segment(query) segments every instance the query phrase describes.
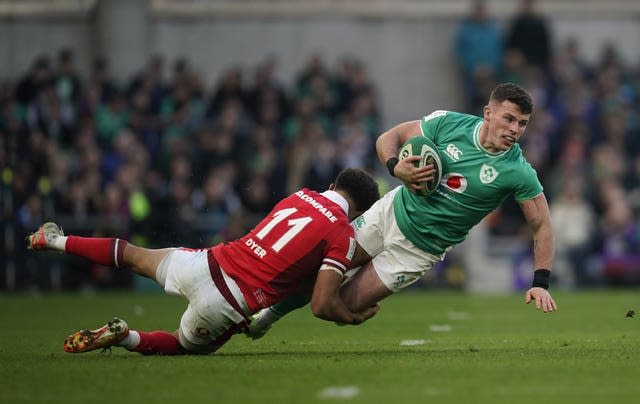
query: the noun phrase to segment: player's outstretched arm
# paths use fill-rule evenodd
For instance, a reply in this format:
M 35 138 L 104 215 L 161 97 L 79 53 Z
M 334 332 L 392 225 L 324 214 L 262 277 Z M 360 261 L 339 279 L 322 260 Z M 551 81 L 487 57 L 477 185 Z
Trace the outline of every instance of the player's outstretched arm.
M 549 284 L 549 280 L 554 253 L 553 238 L 553 234 L 548 205 L 543 193 L 534 198 L 520 203 L 524 215 L 533 233 L 533 244 L 534 262 L 535 268 L 532 286 L 525 294 L 525 301 L 528 305 L 532 300 L 536 302 L 536 308 L 546 313 L 556 311 L 557 307 L 556 303 L 548 291 Z
M 379 136 L 376 141 L 376 150 L 381 163 L 386 166 L 390 174 L 400 180 L 410 189 L 417 191 L 424 189 L 422 183 L 433 180 L 437 170 L 431 165 L 418 168 L 416 163 L 420 160 L 420 156 L 409 156 L 400 160 L 398 158 L 398 153 L 401 146 L 409 139 L 422 134 L 419 120 L 404 122 L 393 127 Z
M 418 120 L 400 123 L 382 134 L 376 139 L 376 150 L 379 160 L 384 166 L 390 158 L 397 157 L 400 147 L 410 138 L 421 134 L 420 121 Z
M 318 273 L 311 300 L 311 309 L 313 314 L 317 317 L 328 321 L 332 321 L 345 324 L 359 324 L 374 316 L 379 311 L 379 306 L 375 305 L 367 308 L 359 312 L 352 312 L 346 305 L 339 294 L 339 289 L 343 279 L 343 275 L 341 271 L 334 267 L 324 265 Z

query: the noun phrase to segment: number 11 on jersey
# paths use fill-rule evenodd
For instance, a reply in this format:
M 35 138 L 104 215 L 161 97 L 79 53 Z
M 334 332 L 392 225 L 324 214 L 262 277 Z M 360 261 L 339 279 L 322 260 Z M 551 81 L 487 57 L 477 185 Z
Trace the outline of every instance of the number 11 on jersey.
M 291 228 L 282 235 L 271 247 L 277 253 L 300 232 L 308 224 L 313 220 L 311 217 L 302 217 L 288 220 L 287 223 Z M 275 212 L 272 220 L 268 223 L 255 235 L 261 240 L 274 229 L 274 227 L 293 214 L 298 211 L 296 208 L 287 208 Z

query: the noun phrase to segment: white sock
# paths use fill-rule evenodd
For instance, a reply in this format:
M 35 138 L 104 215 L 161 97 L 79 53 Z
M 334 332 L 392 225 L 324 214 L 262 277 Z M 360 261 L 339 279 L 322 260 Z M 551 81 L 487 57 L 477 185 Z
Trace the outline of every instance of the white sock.
M 282 315 L 277 313 L 269 307 L 262 310 L 254 317 L 253 321 L 262 328 L 266 327 L 274 323 L 280 319 Z
M 120 341 L 117 345 L 129 350 L 135 349 L 139 344 L 141 339 L 140 335 L 137 331 L 131 330 L 130 330 L 128 335 L 124 339 Z

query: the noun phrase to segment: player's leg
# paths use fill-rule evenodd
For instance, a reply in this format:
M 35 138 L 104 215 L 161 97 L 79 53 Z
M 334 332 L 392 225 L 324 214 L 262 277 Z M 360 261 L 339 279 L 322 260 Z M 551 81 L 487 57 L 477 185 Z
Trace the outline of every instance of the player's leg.
M 244 331 L 246 336 L 254 340 L 258 339 L 263 337 L 275 322 L 279 320 L 286 315 L 291 312 L 305 306 L 310 302 L 315 282 L 315 276 L 304 281 L 295 293 L 275 304 L 269 307 L 263 309 L 254 314 L 250 319 L 251 321 L 248 326 Z
M 64 350 L 71 353 L 78 353 L 87 352 L 99 349 L 109 349 L 113 346 L 122 347 L 130 351 L 140 353 L 144 355 L 178 355 L 191 353 L 180 344 L 178 330 L 173 333 L 159 330 L 148 332 L 136 330 L 130 330 L 126 322 L 118 318 L 114 319 L 98 329 L 90 330 L 80 330 L 70 335 L 64 342 Z M 156 253 L 147 258 L 145 253 L 145 260 L 154 261 Z M 132 254 L 141 253 L 134 249 Z M 159 283 L 164 284 L 165 278 Z M 137 264 L 146 267 L 147 264 Z M 161 272 L 166 275 L 166 270 Z
M 146 332 L 130 330 L 126 322 L 118 318 L 114 318 L 102 327 L 92 330 L 81 330 L 74 333 L 65 339 L 64 346 L 65 351 L 71 353 L 81 353 L 101 349 L 106 350 L 113 346 L 120 346 L 132 351 L 139 352 L 143 354 L 177 355 L 185 352 L 178 342 L 177 333 L 171 333 L 163 331 L 158 331 Z
M 97 349 L 118 346 L 134 352 L 151 355 L 207 354 L 217 350 L 232 336 L 246 326 L 248 309 L 238 285 L 215 264 L 211 270 L 208 263 L 216 261 L 209 259 L 207 250 L 196 251 L 175 249 L 170 252 L 158 267 L 158 280 L 164 287 L 167 293 L 183 296 L 189 300 L 189 304 L 182 316 L 179 329 L 173 333 L 162 331 L 143 332 L 129 329 L 124 321 L 115 319 L 103 327 L 96 330 L 81 330 L 69 336 L 65 342 L 65 351 L 74 353 L 85 352 Z
M 385 298 L 394 293 L 381 281 L 374 268 L 372 261 L 368 261 L 360 270 L 341 286 L 340 291 L 340 295 L 348 308 L 354 312 L 360 312 L 365 309 L 374 305 Z
M 246 336 L 254 340 L 261 338 L 266 334 L 273 324 L 289 313 L 307 305 L 310 301 L 310 296 L 307 294 L 302 294 L 296 293 L 286 298 L 272 306 L 262 309 L 251 317 L 251 321 L 247 328 L 244 332 Z
M 150 249 L 139 247 L 129 243 L 127 243 L 124 249 L 123 256 L 123 265 L 139 275 L 147 277 L 153 280 L 157 280 L 156 273 L 158 267 L 164 258 L 176 248 Z
M 56 223 L 48 222 L 38 228 L 36 232 L 28 236 L 28 249 L 35 250 L 52 250 L 83 257 L 97 264 L 119 268 L 128 268 L 137 274 L 156 280 L 156 268 L 168 253 L 173 250 L 172 248 L 160 249 L 150 249 L 139 247 L 117 238 L 97 238 L 93 237 L 65 236 L 60 227 Z
M 421 250 L 405 238 L 396 227 L 389 230 L 387 235 L 388 245 L 385 250 L 376 255 L 357 273 L 340 288 L 340 295 L 349 309 L 356 312 L 361 311 L 378 303 L 385 298 L 398 291 L 412 284 L 422 277 L 437 261 L 441 260 L 445 256 L 435 256 Z
M 261 310 L 251 317 L 251 322 L 244 334 L 254 340 L 262 338 L 269 330 L 273 324 L 289 313 L 307 305 L 310 301 L 314 282 L 310 282 L 305 288 L 305 292 L 300 291 L 267 308 Z M 361 246 L 357 245 L 352 261 L 350 269 L 346 274 L 345 283 L 355 274 L 360 270 L 361 266 L 372 259 L 364 250 Z
M 362 266 L 383 250 L 384 246 L 384 230 L 386 216 L 393 215 L 392 210 L 393 196 L 399 187 L 384 196 L 352 223 L 356 233 L 357 244 L 350 268 L 345 276 L 350 277 L 357 273 Z M 290 312 L 307 304 L 310 300 L 310 293 L 305 302 L 298 297 L 287 298 L 271 307 L 263 309 L 252 317 L 252 321 L 246 334 L 253 339 L 261 338 L 270 329 L 271 325 Z M 348 279 L 344 282 L 349 283 Z
M 159 279 L 167 266 L 165 291 L 178 290 L 189 300 L 189 304 L 181 319 L 178 335 L 179 343 L 188 353 L 201 354 L 208 354 L 216 351 L 221 347 L 234 335 L 245 329 L 249 321 L 250 310 L 238 285 L 217 263 L 211 251 L 207 250 L 196 252 L 178 250 L 164 260 L 159 269 Z M 181 270 L 185 267 L 189 267 L 188 271 Z
M 432 255 L 419 249 L 402 234 L 396 222 L 393 206 L 395 195 L 403 186 L 399 186 L 386 194 L 361 216 L 360 224 L 356 221 L 356 236 L 358 244 L 371 258 L 358 273 L 341 287 L 341 296 L 349 308 L 354 311 L 360 311 L 378 303 L 379 301 L 413 283 L 432 267 L 433 263 L 444 258 Z

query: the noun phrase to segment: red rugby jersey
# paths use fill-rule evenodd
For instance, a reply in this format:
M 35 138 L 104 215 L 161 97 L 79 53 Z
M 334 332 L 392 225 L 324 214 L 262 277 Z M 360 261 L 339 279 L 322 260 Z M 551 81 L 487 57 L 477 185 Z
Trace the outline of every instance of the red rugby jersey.
M 253 312 L 276 303 L 297 290 L 303 280 L 315 275 L 323 263 L 333 265 L 344 272 L 350 263 L 355 249 L 354 231 L 350 225 L 346 212 L 347 204 L 343 197 L 332 191 L 327 191 L 321 194 L 315 191 L 303 189 L 279 202 L 267 216 L 250 233 L 235 241 L 212 247 L 213 254 L 224 271 L 237 282 L 249 307 Z

